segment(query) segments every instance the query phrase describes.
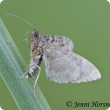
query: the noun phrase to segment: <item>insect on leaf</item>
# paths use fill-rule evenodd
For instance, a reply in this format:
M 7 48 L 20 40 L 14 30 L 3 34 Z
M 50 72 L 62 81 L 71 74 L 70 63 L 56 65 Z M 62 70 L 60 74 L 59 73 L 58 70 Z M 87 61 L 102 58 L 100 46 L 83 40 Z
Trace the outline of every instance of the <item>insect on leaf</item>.
M 28 74 L 27 78 L 29 78 L 33 77 L 36 73 L 39 68 L 39 72 L 35 81 L 34 88 L 34 98 L 35 96 L 35 87 L 36 85 L 40 74 L 41 68 L 39 67 L 43 58 L 45 64 L 45 68 L 47 77 L 50 77 L 50 80 L 60 83 L 69 83 L 67 82 L 76 83 L 85 82 L 100 79 L 101 77 L 101 75 L 97 68 L 90 62 L 84 58 L 72 52 L 74 46 L 72 42 L 69 38 L 62 36 L 54 36 L 50 35 L 40 36 L 39 32 L 35 29 L 34 28 L 30 36 L 31 45 L 29 45 L 29 43 L 28 39 L 26 39 L 22 40 L 22 41 L 26 40 L 31 54 L 30 55 L 31 57 L 30 62 L 31 60 L 30 66 L 26 72 L 24 73 L 22 77 L 28 72 Z M 32 25 L 23 19 L 15 15 L 12 15 L 21 19 L 33 27 Z

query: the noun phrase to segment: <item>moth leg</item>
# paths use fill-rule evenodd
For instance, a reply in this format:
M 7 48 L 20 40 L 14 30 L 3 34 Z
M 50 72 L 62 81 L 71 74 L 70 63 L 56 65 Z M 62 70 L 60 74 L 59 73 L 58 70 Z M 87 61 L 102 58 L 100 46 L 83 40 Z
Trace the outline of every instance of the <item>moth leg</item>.
M 33 65 L 31 65 L 31 67 L 21 76 L 19 77 L 21 78 L 25 77 L 24 76 L 27 72 Z
M 27 72 L 33 65 L 36 65 L 34 64 L 32 65 L 31 66 L 30 68 L 29 66 L 29 69 L 19 78 L 23 78 L 23 77 Z
M 38 59 L 37 60 L 35 63 L 34 61 L 32 66 L 35 65 L 39 70 L 39 72 L 35 81 L 34 86 L 34 92 L 33 90 L 34 94 L 34 100 L 35 98 L 35 87 L 37 83 L 40 73 L 41 69 L 37 64 L 36 66 L 36 63 L 41 57 Z
M 28 67 L 31 61 L 31 57 L 30 60 L 27 66 L 24 70 L 26 70 Z
M 22 42 L 26 40 L 28 45 L 29 50 L 31 51 L 30 45 L 28 39 L 24 39 L 20 41 L 8 41 L 6 42 L 17 43 Z
M 34 94 L 34 100 L 35 98 L 35 87 L 37 83 L 41 70 L 41 68 L 35 64 L 35 65 L 39 70 L 39 72 L 35 81 L 34 86 L 34 92 L 33 90 Z

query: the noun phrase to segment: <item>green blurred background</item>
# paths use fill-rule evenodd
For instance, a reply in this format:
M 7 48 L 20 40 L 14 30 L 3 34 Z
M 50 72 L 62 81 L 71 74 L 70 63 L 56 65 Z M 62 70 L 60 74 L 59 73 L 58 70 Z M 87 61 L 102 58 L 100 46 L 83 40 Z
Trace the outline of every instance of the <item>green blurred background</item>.
M 0 5 L 0 16 L 14 41 L 18 41 L 24 39 L 25 39 L 25 32 L 34 29 L 24 22 L 19 19 L 12 16 L 6 16 L 6 14 L 14 14 L 19 16 L 26 20 L 34 26 L 39 31 L 40 35 L 61 35 L 69 37 L 74 43 L 75 47 L 74 52 L 84 57 L 93 63 L 99 70 L 102 76 L 103 77 L 99 80 L 85 83 L 75 84 L 70 83 L 66 84 L 60 84 L 53 82 L 46 78 L 45 67 L 43 61 L 41 65 L 42 70 L 38 82 L 38 84 L 41 90 L 52 110 L 74 110 L 72 109 L 79 110 L 105 110 L 109 107 L 80 107 L 74 108 L 66 106 L 66 102 L 69 101 L 83 103 L 87 103 L 95 101 L 102 103 L 110 103 L 110 89 L 109 85 L 110 81 L 110 28 L 110 3 L 105 0 L 4 0 Z M 18 109 L 11 95 L 1 77 L 0 78 L 0 106 L 5 110 L 18 110 Z M 16 43 L 17 46 L 20 52 L 27 64 L 28 64 L 30 57 L 30 53 L 27 45 L 25 41 L 21 43 Z M 29 36 L 31 34 L 28 34 L 28 38 Z

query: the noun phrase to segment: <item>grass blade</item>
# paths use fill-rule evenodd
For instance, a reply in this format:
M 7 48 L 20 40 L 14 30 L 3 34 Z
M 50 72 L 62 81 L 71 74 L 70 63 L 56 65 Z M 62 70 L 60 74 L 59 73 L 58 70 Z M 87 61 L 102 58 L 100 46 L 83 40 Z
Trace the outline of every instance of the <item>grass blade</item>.
M 34 82 L 31 81 L 33 80 L 28 80 L 24 77 L 25 78 L 20 79 L 20 77 L 25 71 L 26 64 L 23 59 L 17 48 L 15 44 L 13 43 L 6 42 L 7 40 L 9 41 L 13 41 L 6 28 L 3 23 L 1 19 L 0 20 L 0 74 L 9 90 L 17 105 L 19 109 L 20 110 L 50 110 L 50 108 L 45 99 L 38 86 L 37 84 L 36 87 L 36 97 L 34 100 L 33 93 L 33 88 Z

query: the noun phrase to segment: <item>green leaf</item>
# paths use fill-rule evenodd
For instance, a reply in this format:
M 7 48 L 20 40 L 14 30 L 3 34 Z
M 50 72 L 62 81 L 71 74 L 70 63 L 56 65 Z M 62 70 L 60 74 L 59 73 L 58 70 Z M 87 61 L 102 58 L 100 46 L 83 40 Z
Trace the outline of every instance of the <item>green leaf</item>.
M 25 71 L 24 69 L 26 68 L 26 64 L 23 59 L 16 46 L 14 43 L 7 42 L 7 40 L 9 41 L 13 41 L 6 28 L 3 23 L 1 19 L 0 20 L 0 74 L 9 90 L 17 105 L 19 109 L 20 110 L 50 110 L 50 108 L 42 93 L 39 88 L 37 84 L 36 83 L 36 88 L 35 95 L 36 98 L 34 99 L 33 91 L 34 87 L 33 89 L 34 82 L 31 80 L 27 80 L 25 77 L 21 78 L 19 77 L 23 75 Z

